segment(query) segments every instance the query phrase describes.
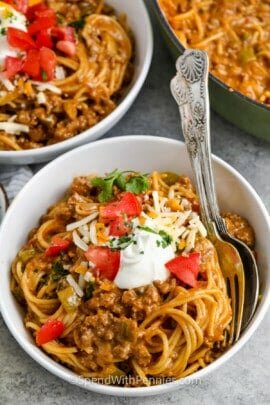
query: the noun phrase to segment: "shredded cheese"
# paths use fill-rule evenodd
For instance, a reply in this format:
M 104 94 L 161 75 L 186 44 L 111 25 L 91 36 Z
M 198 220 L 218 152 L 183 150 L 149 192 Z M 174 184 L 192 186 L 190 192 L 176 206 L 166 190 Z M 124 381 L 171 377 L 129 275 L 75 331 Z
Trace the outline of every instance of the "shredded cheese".
M 46 102 L 47 100 L 45 95 L 43 91 L 42 93 L 41 91 L 37 93 L 37 100 L 38 104 L 46 104 Z
M 14 122 L 16 120 L 17 116 L 17 114 L 13 115 L 8 119 L 8 122 Z
M 153 198 L 154 206 L 156 213 L 158 213 L 158 215 L 161 211 L 159 201 L 159 196 L 157 191 L 155 189 L 152 193 Z
M 0 122 L 0 130 L 4 131 L 11 134 L 19 134 L 22 132 L 30 133 L 29 132 L 29 126 L 26 125 L 13 122 L 5 121 L 7 122 Z
M 62 92 L 60 88 L 48 82 L 45 83 L 37 81 L 31 81 L 31 83 L 37 87 L 39 91 L 43 91 L 47 90 L 52 92 L 56 94 L 61 94 Z
M 66 226 L 66 230 L 69 231 L 73 231 L 73 230 L 81 227 L 86 224 L 87 224 L 93 220 L 98 216 L 98 212 L 95 212 L 86 217 L 81 220 L 71 223 Z
M 61 80 L 65 79 L 66 75 L 64 68 L 61 66 L 56 66 L 55 71 L 55 77 L 57 80 Z
M 90 225 L 90 229 L 89 234 L 90 240 L 94 245 L 98 245 L 98 242 L 96 230 L 96 225 L 97 221 L 95 220 L 93 221 L 92 221 Z
M 74 244 L 82 250 L 85 251 L 89 250 L 88 249 L 88 245 L 81 239 L 75 229 L 72 234 Z
M 12 82 L 8 79 L 2 74 L 0 74 L 0 80 L 5 87 L 8 91 L 12 91 L 15 90 L 15 87 Z
M 195 228 L 193 229 L 191 229 L 187 237 L 186 242 L 185 252 L 189 252 L 195 247 L 195 243 L 196 235 L 198 230 Z
M 69 274 L 66 278 L 67 281 L 70 285 L 75 290 L 76 294 L 80 297 L 82 297 L 84 294 L 83 290 L 81 289 L 79 285 L 74 279 L 72 276 L 72 275 Z
M 84 276 L 84 280 L 87 282 L 92 281 L 94 278 L 91 272 L 87 271 L 89 272 L 86 272 Z

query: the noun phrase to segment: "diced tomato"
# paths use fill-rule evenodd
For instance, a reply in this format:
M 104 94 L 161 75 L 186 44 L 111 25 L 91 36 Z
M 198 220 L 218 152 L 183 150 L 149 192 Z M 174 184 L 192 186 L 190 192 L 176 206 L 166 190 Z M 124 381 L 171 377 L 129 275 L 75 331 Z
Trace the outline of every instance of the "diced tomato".
M 75 29 L 72 27 L 53 27 L 51 31 L 52 36 L 56 37 L 59 41 L 69 41 L 75 43 Z
M 48 8 L 41 10 L 37 10 L 35 14 L 37 19 L 42 18 L 52 18 L 50 17 L 56 18 L 55 12 L 54 10 L 50 8 Z
M 45 256 L 48 257 L 52 257 L 56 256 L 62 251 L 66 251 L 70 245 L 71 243 L 72 242 L 68 239 L 63 239 L 59 237 L 53 237 L 52 240 L 52 245 L 47 248 L 45 252 Z
M 201 257 L 200 253 L 194 252 L 184 256 L 178 256 L 166 263 L 165 265 L 170 272 L 176 276 L 179 280 L 188 285 L 192 287 L 196 287 L 197 281 L 200 265 L 200 261 Z
M 121 216 L 119 217 L 118 217 L 110 223 L 109 228 L 109 235 L 113 236 L 117 236 L 122 237 L 120 236 L 126 235 L 130 232 L 131 228 L 131 223 L 126 220 Z
M 123 193 L 122 198 L 118 201 L 110 203 L 105 206 L 101 208 L 100 213 L 101 217 L 108 220 L 113 220 L 122 215 L 122 214 L 126 214 L 129 217 L 133 217 L 138 216 L 141 212 L 141 205 L 140 203 L 134 194 L 130 192 L 125 192 L 127 193 Z
M 34 49 L 33 50 L 29 50 L 29 51 L 23 64 L 22 71 L 28 74 L 31 78 L 38 79 L 39 79 L 40 75 L 40 60 L 39 51 Z
M 8 56 L 5 60 L 5 71 L 4 73 L 6 77 L 7 78 L 9 79 L 13 77 L 22 69 L 23 63 L 22 59 L 16 57 L 12 57 Z
M 61 336 L 64 330 L 64 325 L 62 321 L 58 320 L 49 320 L 41 326 L 41 327 L 37 333 L 36 338 L 36 342 L 38 346 L 45 344 Z
M 192 204 L 192 210 L 195 212 L 199 213 L 200 211 L 200 206 L 198 202 L 197 201 L 193 201 Z
M 26 14 L 27 19 L 31 22 L 35 20 L 37 17 L 36 13 L 42 11 L 46 10 L 49 8 L 43 3 L 39 3 L 35 5 L 28 8 Z
M 29 35 L 33 35 L 42 30 L 50 28 L 55 26 L 56 24 L 56 17 L 55 12 L 51 9 L 47 9 L 45 10 L 36 12 L 37 18 L 37 19 L 32 22 L 28 28 Z
M 72 56 L 76 54 L 76 46 L 74 42 L 69 41 L 65 41 L 61 40 L 62 41 L 58 41 L 56 45 L 56 48 L 62 52 L 68 55 L 68 56 Z
M 36 44 L 38 48 L 44 47 L 49 48 L 51 49 L 53 46 L 53 44 L 49 30 L 50 29 L 43 29 L 45 30 L 41 30 L 37 35 L 36 40 Z
M 25 14 L 28 8 L 28 0 L 14 0 L 14 2 L 16 5 L 17 10 L 22 13 Z
M 4 2 L 9 4 L 17 10 L 22 13 L 25 14 L 28 8 L 28 0 L 4 0 L 6 1 Z
M 87 260 L 92 262 L 96 266 L 94 270 L 100 273 L 100 277 L 113 281 L 119 269 L 120 263 L 120 251 L 114 251 L 107 247 L 102 247 L 90 246 L 85 254 Z
M 45 72 L 46 74 L 45 80 L 47 81 L 53 80 L 54 78 L 56 63 L 56 56 L 54 51 L 43 46 L 40 50 L 40 65 L 42 72 Z
M 20 50 L 25 51 L 35 48 L 36 48 L 36 44 L 28 33 L 16 28 L 12 27 L 8 27 L 7 34 L 7 40 L 10 46 L 16 48 Z

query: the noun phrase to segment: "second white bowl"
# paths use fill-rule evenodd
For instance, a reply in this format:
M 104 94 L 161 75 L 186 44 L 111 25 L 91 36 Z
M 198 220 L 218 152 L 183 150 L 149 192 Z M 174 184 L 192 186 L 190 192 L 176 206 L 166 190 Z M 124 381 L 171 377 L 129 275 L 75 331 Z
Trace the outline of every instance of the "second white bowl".
M 105 394 L 124 396 L 142 396 L 159 394 L 169 392 L 193 381 L 197 381 L 225 364 L 229 365 L 229 359 L 234 354 L 247 342 L 260 323 L 270 303 L 270 252 L 269 248 L 270 232 L 270 223 L 268 214 L 258 195 L 242 176 L 230 166 L 220 159 L 214 158 L 214 171 L 220 207 L 247 217 L 254 228 L 256 235 L 262 299 L 259 303 L 252 321 L 242 335 L 237 343 L 223 355 L 210 365 L 188 377 L 174 382 L 150 387 L 136 388 L 128 388 L 100 385 L 84 379 L 58 363 L 49 357 L 36 346 L 30 334 L 25 329 L 21 312 L 10 290 L 10 265 L 16 254 L 25 241 L 28 233 L 37 223 L 41 215 L 62 196 L 70 184 L 74 176 L 83 175 L 93 172 L 102 174 L 118 168 L 122 170 L 128 170 L 132 169 L 144 172 L 150 172 L 154 170 L 178 172 L 193 177 L 184 143 L 173 140 L 148 136 L 130 136 L 126 137 L 108 139 L 92 143 L 76 149 L 60 157 L 45 167 L 33 177 L 15 199 L 4 218 L 0 231 L 0 264 L 1 272 L 0 295 L 1 312 L 10 331 L 21 346 L 31 357 L 48 370 L 62 379 L 86 389 Z
M 148 73 L 152 58 L 153 48 L 153 37 L 150 19 L 145 5 L 143 0 L 130 1 L 122 0 L 106 0 L 106 2 L 114 8 L 118 14 L 125 14 L 129 25 L 134 36 L 135 44 L 135 69 L 133 78 L 124 98 L 119 104 L 114 111 L 96 125 L 77 135 L 67 140 L 48 146 L 42 148 L 19 151 L 0 151 L 0 164 L 31 164 L 49 161 L 61 154 L 76 147 L 99 138 L 111 129 L 123 116 L 128 110 L 134 101 L 142 87 Z

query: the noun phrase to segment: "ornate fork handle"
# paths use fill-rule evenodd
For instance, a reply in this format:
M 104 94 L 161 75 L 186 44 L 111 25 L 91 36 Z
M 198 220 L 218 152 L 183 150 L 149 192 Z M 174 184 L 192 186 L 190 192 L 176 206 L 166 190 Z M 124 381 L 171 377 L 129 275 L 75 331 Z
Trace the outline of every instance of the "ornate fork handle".
M 171 82 L 171 91 L 179 107 L 181 118 L 182 128 L 191 162 L 194 170 L 196 183 L 201 199 L 201 208 L 202 218 L 206 225 L 213 220 L 218 227 L 223 221 L 220 216 L 216 196 L 213 175 L 212 177 L 211 158 L 210 135 L 209 116 L 210 118 L 208 91 L 208 57 L 206 52 L 199 50 L 186 50 L 182 56 L 178 58 L 176 65 L 177 73 Z

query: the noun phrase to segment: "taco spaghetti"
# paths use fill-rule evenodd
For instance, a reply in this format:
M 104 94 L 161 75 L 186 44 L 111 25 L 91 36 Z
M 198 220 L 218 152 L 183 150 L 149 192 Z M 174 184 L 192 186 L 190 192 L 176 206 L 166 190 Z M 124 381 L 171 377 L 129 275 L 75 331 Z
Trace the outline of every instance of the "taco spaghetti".
M 116 170 L 105 177 L 90 176 L 75 178 L 65 197 L 50 208 L 42 217 L 38 226 L 30 232 L 27 242 L 19 252 L 12 265 L 11 289 L 25 310 L 25 326 L 32 334 L 37 344 L 50 356 L 82 376 L 95 379 L 102 383 L 135 386 L 157 384 L 163 378 L 178 379 L 189 375 L 212 362 L 225 351 L 224 336 L 232 318 L 232 311 L 215 249 L 207 237 L 207 233 L 200 219 L 198 200 L 191 183 L 187 177 L 174 174 L 154 172 L 148 176 L 132 172 L 126 174 Z M 225 214 L 231 230 L 252 247 L 254 243 L 253 231 L 245 220 L 235 214 Z M 136 378 L 136 382 L 130 383 L 129 377 Z
M 174 32 L 185 48 L 199 48 L 207 51 L 209 56 L 211 73 L 225 83 L 231 88 L 240 92 L 254 100 L 270 105 L 270 93 L 269 89 L 270 75 L 269 71 L 270 49 L 269 41 L 270 33 L 270 5 L 268 0 L 240 0 L 236 1 L 226 0 L 157 0 Z
M 31 231 L 27 243 L 19 252 L 12 266 L 11 289 L 26 311 L 24 321 L 38 345 L 50 356 L 79 374 L 109 384 L 127 385 L 127 378 L 136 378 L 134 386 L 156 384 L 163 378 L 178 379 L 189 375 L 213 361 L 225 351 L 224 336 L 233 315 L 214 245 L 207 239 L 207 233 L 200 220 L 197 197 L 189 178 L 171 173 L 152 173 L 149 177 L 136 173 L 125 174 L 116 170 L 104 178 L 91 176 L 75 178 L 66 196 L 49 210 L 41 219 L 39 226 Z M 254 234 L 246 220 L 234 214 L 226 214 L 226 219 L 230 224 L 230 229 L 250 245 L 254 246 Z
M 5 58 L 1 61 L 0 86 L 0 150 L 19 150 L 43 147 L 68 139 L 92 127 L 113 111 L 132 77 L 133 42 L 125 16 L 116 16 L 113 10 L 101 0 L 73 1 L 49 0 L 30 7 L 24 12 L 16 10 L 4 2 L 0 2 L 0 40 L 6 43 Z

